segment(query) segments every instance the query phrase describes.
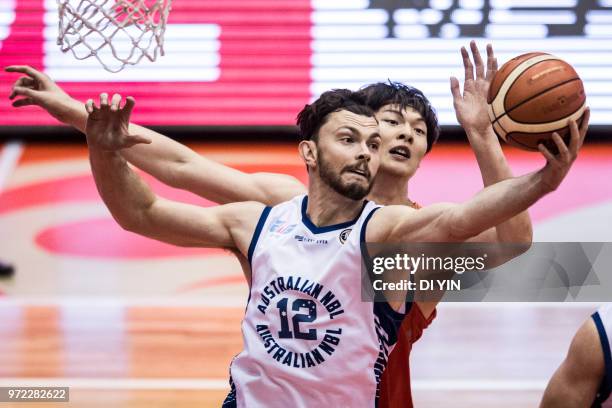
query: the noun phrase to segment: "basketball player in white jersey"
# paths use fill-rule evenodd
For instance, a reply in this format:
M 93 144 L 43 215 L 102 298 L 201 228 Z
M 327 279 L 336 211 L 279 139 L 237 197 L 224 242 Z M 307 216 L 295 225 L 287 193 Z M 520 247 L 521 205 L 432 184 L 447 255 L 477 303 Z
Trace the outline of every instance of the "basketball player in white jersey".
M 576 123 L 571 121 L 571 142 L 567 147 L 557 134 L 554 139 L 560 153 L 555 157 L 542 146 L 547 163 L 538 171 L 489 186 L 467 202 L 460 204 L 437 204 L 417 210 L 404 206 L 378 207 L 365 199 L 379 166 L 378 150 L 380 138 L 374 113 L 361 102 L 355 92 L 338 90 L 325 93 L 300 113 L 298 122 L 304 139 L 299 145 L 299 152 L 308 169 L 309 179 L 308 195 L 298 197 L 270 208 L 256 201 L 205 208 L 169 201 L 156 196 L 129 167 L 118 151 L 129 145 L 151 142 L 145 138 L 128 134 L 130 113 L 135 103 L 129 97 L 124 108 L 120 108 L 121 97 L 101 95 L 99 108 L 90 100 L 86 105 L 89 115 L 86 130 L 92 169 L 99 192 L 116 221 L 124 228 L 142 235 L 177 245 L 232 248 L 250 260 L 251 270 L 246 277 L 250 285 L 250 293 L 243 325 L 244 349 L 231 364 L 232 391 L 225 406 L 306 407 L 319 406 L 323 403 L 340 406 L 375 406 L 378 381 L 396 337 L 396 331 L 404 315 L 402 302 L 367 303 L 361 301 L 361 242 L 386 242 L 463 241 L 525 210 L 543 196 L 557 188 L 569 170 L 583 141 Z
M 171 186 L 187 190 L 221 204 L 255 200 L 271 206 L 306 192 L 306 187 L 298 180 L 288 175 L 268 173 L 247 174 L 204 158 L 183 145 L 149 129 L 130 123 L 130 131 L 150 139 L 152 144 L 138 144 L 122 151 L 122 155 L 131 163 Z M 408 198 L 409 179 L 416 173 L 421 161 L 437 140 L 439 130 L 436 116 L 426 97 L 416 89 L 395 83 L 385 84 L 381 83 L 368 86 L 363 89 L 368 105 L 377 111 L 376 116 L 379 123 L 383 150 L 379 175 L 368 198 L 380 204 L 401 204 L 419 208 L 418 204 Z M 473 65 L 464 47 L 461 51 L 465 71 L 464 94 L 460 93 L 458 80 L 452 78 L 451 89 L 458 121 L 465 129 L 481 170 L 484 187 L 513 176 L 488 118 L 486 100 L 489 83 L 498 68 L 491 45 L 487 47 L 486 67 L 473 40 L 470 45 L 474 60 Z M 23 96 L 14 102 L 15 107 L 38 105 L 62 122 L 85 132 L 87 116 L 82 103 L 70 97 L 46 75 L 30 67 L 7 67 L 7 71 L 28 74 L 16 82 L 10 97 Z M 477 242 L 490 242 L 531 243 L 532 227 L 528 213 L 524 212 L 470 240 Z M 425 318 L 431 317 L 435 302 L 418 302 Z
M 561 365 L 554 374 L 546 388 L 540 408 L 581 408 L 585 407 L 600 408 L 612 408 L 612 304 L 606 304 L 598 309 L 579 329 L 572 340 L 567 356 Z
M 131 149 L 126 149 L 121 152 L 132 163 L 174 187 L 184 188 L 220 203 L 254 200 L 273 205 L 303 193 L 306 188 L 298 181 L 288 176 L 264 173 L 248 174 L 220 165 L 198 155 L 181 145 L 152 131 L 131 124 L 129 129 L 153 139 L 153 145 L 138 145 Z M 426 152 L 430 151 L 437 138 L 437 121 L 428 101 L 418 90 L 398 84 L 376 84 L 363 89 L 368 96 L 368 104 L 376 110 L 383 142 L 383 150 L 378 178 L 368 198 L 382 204 L 401 204 L 419 208 L 417 204 L 408 199 L 408 181 L 416 171 Z M 465 71 L 464 95 L 459 94 L 459 84 L 455 79 L 452 88 L 458 120 L 465 129 L 481 170 L 485 186 L 512 176 L 497 139 L 491 128 L 486 111 L 486 95 L 489 82 L 498 67 L 490 44 L 487 48 L 486 68 L 473 41 L 471 47 L 474 59 L 472 64 L 465 49 L 461 50 Z M 409 356 L 412 345 L 434 318 L 434 302 L 417 302 L 417 307 L 410 308 L 410 318 L 404 320 L 399 339 L 399 346 L 389 358 L 390 365 L 383 378 L 381 406 L 411 406 L 409 367 Z M 28 67 L 15 67 L 9 71 L 26 73 L 30 76 L 17 81 L 14 96 L 27 96 L 24 100 L 15 101 L 17 107 L 36 103 L 61 121 L 85 131 L 86 114 L 81 103 L 69 97 L 45 75 Z M 531 242 L 531 224 L 526 211 L 472 239 L 479 242 Z M 243 268 L 249 264 L 238 255 Z M 405 151 L 396 151 L 400 146 Z M 387 376 L 395 381 L 386 381 Z

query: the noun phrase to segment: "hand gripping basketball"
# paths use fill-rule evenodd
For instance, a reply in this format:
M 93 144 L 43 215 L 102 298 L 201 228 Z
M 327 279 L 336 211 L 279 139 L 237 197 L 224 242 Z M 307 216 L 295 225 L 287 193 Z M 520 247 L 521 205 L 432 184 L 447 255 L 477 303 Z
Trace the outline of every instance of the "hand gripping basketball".
M 137 144 L 150 144 L 151 140 L 142 136 L 129 134 L 129 125 L 131 113 L 135 104 L 134 98 L 128 96 L 123 108 L 120 107 L 122 96 L 114 93 L 110 105 L 108 99 L 108 94 L 102 93 L 100 96 L 100 107 L 95 106 L 93 99 L 89 99 L 86 103 L 86 108 L 88 115 L 86 130 L 87 139 L 90 146 L 105 151 L 116 151 L 124 148 L 128 148 Z
M 538 144 L 538 150 L 543 154 L 547 161 L 545 167 L 541 170 L 543 187 L 550 191 L 554 191 L 558 187 L 569 171 L 577 156 L 579 150 L 582 146 L 587 132 L 590 113 L 590 109 L 586 106 L 580 128 L 575 120 L 569 120 L 568 125 L 570 132 L 570 139 L 569 146 L 565 144 L 560 135 L 556 131 L 552 135 L 552 139 L 559 153 L 555 155 L 543 144 Z

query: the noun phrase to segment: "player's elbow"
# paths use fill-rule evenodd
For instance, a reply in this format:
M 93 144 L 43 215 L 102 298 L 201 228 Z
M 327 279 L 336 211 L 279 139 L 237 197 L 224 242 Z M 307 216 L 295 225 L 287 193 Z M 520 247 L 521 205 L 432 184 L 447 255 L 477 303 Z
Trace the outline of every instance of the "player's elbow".
M 500 242 L 508 242 L 515 245 L 514 246 L 517 252 L 516 256 L 520 255 L 526 252 L 531 248 L 533 241 L 533 230 L 530 222 L 522 226 L 516 233 L 512 235 L 511 239 L 500 240 Z
M 518 255 L 521 255 L 527 252 L 531 248 L 532 244 L 531 238 L 529 241 L 527 241 L 519 242 L 517 245 L 517 249 Z
M 533 229 L 531 223 L 529 222 L 522 231 L 521 235 L 519 239 L 519 243 L 526 245 L 527 249 L 526 250 L 530 248 L 533 241 Z
M 139 217 L 131 215 L 113 215 L 113 217 L 120 227 L 126 231 L 135 233 L 140 235 L 144 235 L 144 224 Z
M 519 255 L 526 253 L 531 247 L 533 242 L 533 233 L 531 229 L 531 228 L 527 231 L 525 231 L 518 237 L 517 242 L 517 250 L 519 253 Z
M 148 228 L 151 224 L 151 222 L 147 221 L 148 215 L 152 206 L 152 205 L 139 208 L 128 209 L 130 211 L 111 212 L 113 217 L 120 227 L 125 230 L 131 232 L 141 235 L 148 235 Z

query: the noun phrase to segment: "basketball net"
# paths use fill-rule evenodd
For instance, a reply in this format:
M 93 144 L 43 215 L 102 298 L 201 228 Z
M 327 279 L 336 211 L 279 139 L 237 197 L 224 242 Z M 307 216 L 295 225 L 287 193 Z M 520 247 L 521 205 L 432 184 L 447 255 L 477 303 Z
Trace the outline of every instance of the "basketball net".
M 158 55 L 164 55 L 163 43 L 167 20 L 172 0 L 57 0 L 59 11 L 59 32 L 57 42 L 63 53 L 71 51 L 75 58 L 81 60 L 92 57 L 96 58 L 106 70 L 115 73 L 121 71 L 127 65 L 135 65 L 145 57 L 151 61 L 155 61 Z

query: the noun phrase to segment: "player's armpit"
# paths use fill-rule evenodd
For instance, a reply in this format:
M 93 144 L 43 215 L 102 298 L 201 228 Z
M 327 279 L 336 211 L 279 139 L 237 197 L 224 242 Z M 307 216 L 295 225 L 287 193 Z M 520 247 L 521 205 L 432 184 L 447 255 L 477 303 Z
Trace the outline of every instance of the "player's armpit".
M 237 248 L 242 254 L 247 254 L 250 241 L 260 216 L 264 208 L 264 204 L 253 202 L 244 202 L 205 208 L 158 198 L 150 208 L 146 210 L 138 224 L 125 228 L 134 232 L 165 242 L 180 246 L 195 247 L 214 247 Z
M 590 407 L 593 402 L 604 375 L 604 358 L 598 333 L 593 321 L 590 317 L 580 328 L 573 339 L 565 360 L 553 375 L 545 391 L 540 408 L 557 408 L 562 407 L 567 408 Z

